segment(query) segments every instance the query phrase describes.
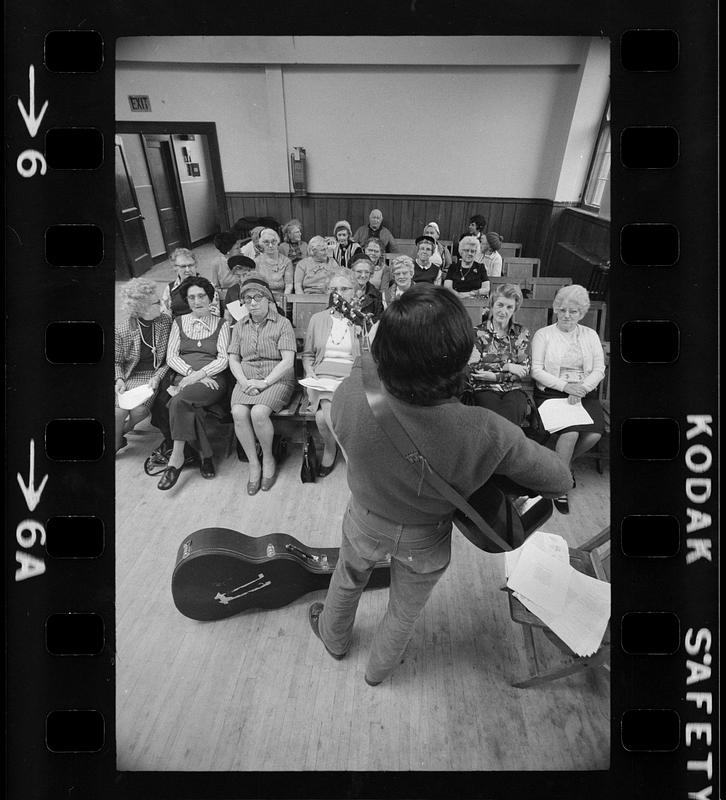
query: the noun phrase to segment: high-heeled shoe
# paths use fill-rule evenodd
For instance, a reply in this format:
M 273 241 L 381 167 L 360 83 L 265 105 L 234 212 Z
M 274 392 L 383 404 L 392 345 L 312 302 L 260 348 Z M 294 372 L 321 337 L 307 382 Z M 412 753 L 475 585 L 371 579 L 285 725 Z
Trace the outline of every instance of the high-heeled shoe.
M 182 467 L 179 468 L 171 466 L 167 466 L 162 475 L 157 486 L 161 490 L 168 490 L 174 487 L 178 480 Z
M 278 471 L 278 466 L 275 461 L 275 468 L 272 476 L 268 477 L 262 476 L 261 481 L 261 490 L 266 492 L 270 490 L 273 486 L 276 480 Z
M 325 477 L 330 474 L 333 470 L 335 466 L 337 460 L 339 449 L 336 444 L 336 447 L 334 457 L 332 463 L 328 466 L 323 466 L 322 463 L 319 465 L 318 472 L 318 477 Z

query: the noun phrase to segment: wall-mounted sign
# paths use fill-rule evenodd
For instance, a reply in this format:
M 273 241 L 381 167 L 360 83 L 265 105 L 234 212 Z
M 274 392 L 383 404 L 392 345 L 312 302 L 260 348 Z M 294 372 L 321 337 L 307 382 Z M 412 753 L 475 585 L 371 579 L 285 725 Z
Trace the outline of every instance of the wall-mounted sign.
M 129 95 L 128 97 L 131 110 L 138 112 L 151 112 L 150 98 L 146 95 Z

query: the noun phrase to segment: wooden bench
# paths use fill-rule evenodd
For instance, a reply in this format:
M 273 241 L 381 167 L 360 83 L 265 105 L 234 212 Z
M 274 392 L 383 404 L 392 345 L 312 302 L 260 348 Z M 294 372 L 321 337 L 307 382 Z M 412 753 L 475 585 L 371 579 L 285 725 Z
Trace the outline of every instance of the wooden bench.
M 530 299 L 553 300 L 559 289 L 564 286 L 573 284 L 571 277 L 533 277 L 526 279 L 526 284 L 527 288 L 530 292 Z
M 521 256 L 522 248 L 522 243 L 501 242 L 499 253 L 503 260 L 507 258 L 517 258 Z
M 502 275 L 512 278 L 529 278 L 539 276 L 540 264 L 540 259 L 536 258 L 503 257 L 503 264 Z

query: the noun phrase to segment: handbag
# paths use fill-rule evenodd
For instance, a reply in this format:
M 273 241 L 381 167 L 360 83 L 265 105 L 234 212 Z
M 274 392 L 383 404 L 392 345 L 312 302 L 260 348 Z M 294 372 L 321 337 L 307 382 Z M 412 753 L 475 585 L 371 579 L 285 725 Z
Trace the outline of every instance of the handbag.
M 501 552 L 511 550 L 513 545 L 520 545 L 527 536 L 552 514 L 552 501 L 541 498 L 528 510 L 526 526 L 516 509 L 501 487 L 520 495 L 538 496 L 508 479 L 494 476 L 466 499 L 436 472 L 421 453 L 395 414 L 380 383 L 374 362 L 369 358 L 362 358 L 364 388 L 368 402 L 375 419 L 402 456 L 416 469 L 418 463 L 424 466 L 424 479 L 444 497 L 456 507 L 454 518 L 461 533 L 478 548 L 487 552 Z
M 316 481 L 318 469 L 318 460 L 313 437 L 309 434 L 303 445 L 303 455 L 300 476 L 302 483 L 310 483 Z
M 551 433 L 545 428 L 537 406 L 531 397 L 527 394 L 527 400 L 529 411 L 526 422 L 522 429 L 526 436 L 540 445 L 544 445 Z

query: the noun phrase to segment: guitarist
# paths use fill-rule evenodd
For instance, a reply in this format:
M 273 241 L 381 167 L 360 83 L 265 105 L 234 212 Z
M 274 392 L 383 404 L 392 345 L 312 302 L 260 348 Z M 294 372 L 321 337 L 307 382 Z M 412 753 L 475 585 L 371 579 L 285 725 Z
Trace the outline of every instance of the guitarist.
M 349 649 L 357 604 L 375 563 L 391 556 L 391 579 L 387 611 L 374 636 L 365 674 L 366 683 L 374 687 L 387 679 L 400 662 L 416 621 L 433 589 L 449 564 L 454 506 L 425 481 L 425 464 L 419 459 L 406 460 L 374 419 L 363 385 L 361 358 L 333 395 L 331 414 L 335 434 L 346 458 L 350 500 L 344 516 L 339 557 L 324 604 L 316 602 L 309 607 L 309 624 L 332 657 L 342 659 Z M 469 315 L 454 292 L 427 284 L 416 284 L 385 310 L 371 346 L 371 356 L 393 412 L 428 463 L 466 498 L 496 473 L 548 496 L 558 496 L 572 486 L 572 479 L 565 463 L 553 452 L 527 439 L 520 428 L 488 409 L 464 405 L 457 400 L 466 380 L 464 372 L 475 342 Z

